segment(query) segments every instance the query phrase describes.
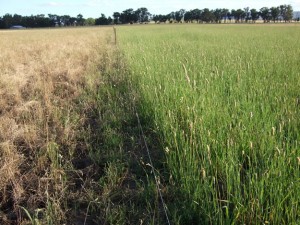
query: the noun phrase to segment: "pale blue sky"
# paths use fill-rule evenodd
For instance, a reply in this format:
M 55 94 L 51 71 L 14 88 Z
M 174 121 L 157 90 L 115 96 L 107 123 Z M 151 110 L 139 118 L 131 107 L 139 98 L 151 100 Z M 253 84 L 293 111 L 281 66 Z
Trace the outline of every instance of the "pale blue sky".
M 235 9 L 248 7 L 259 9 L 264 6 L 268 7 L 277 6 L 283 4 L 291 4 L 295 11 L 300 11 L 300 0 L 230 0 L 226 1 L 222 0 L 0 0 L 0 17 L 7 13 L 13 14 L 16 13 L 21 15 L 52 14 L 77 16 L 80 12 L 85 18 L 92 17 L 97 18 L 103 13 L 107 16 L 111 16 L 115 12 L 121 12 L 126 9 L 131 8 L 136 9 L 140 7 L 147 7 L 152 14 L 166 14 L 170 12 L 178 10 L 182 8 L 188 10 L 196 8 L 202 9 L 207 8 L 213 9 L 218 8 L 222 8 Z

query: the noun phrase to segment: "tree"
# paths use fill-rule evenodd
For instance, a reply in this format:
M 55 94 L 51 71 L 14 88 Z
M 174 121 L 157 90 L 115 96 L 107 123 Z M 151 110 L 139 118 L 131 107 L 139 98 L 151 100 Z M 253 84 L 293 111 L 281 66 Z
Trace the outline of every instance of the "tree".
M 207 23 L 212 22 L 216 19 L 215 18 L 213 12 L 214 11 L 212 11 L 207 8 L 203 9 L 201 16 L 201 20 Z
M 28 27 L 51 27 L 52 24 L 51 23 L 50 19 L 43 14 L 39 14 L 39 15 L 27 17 L 24 17 L 25 22 L 25 26 Z
M 84 23 L 85 26 L 94 26 L 96 24 L 96 20 L 93 18 L 87 18 Z
M 236 12 L 236 13 L 238 20 L 238 21 L 243 22 L 243 19 L 244 21 L 246 14 L 244 13 L 246 12 L 241 9 L 238 9 Z
M 113 23 L 115 24 L 119 24 L 120 22 L 120 15 L 122 15 L 118 12 L 114 12 L 113 15 Z
M 113 20 L 110 16 L 106 19 L 108 20 L 108 24 L 111 24 L 109 25 L 113 24 Z
M 258 11 L 257 10 L 253 8 L 253 9 L 250 10 L 252 22 L 254 23 L 258 20 L 260 15 Z
M 235 23 L 237 23 L 241 22 L 245 15 L 244 11 L 242 9 L 238 9 L 236 10 L 232 10 L 231 13 L 235 20 Z
M 160 15 L 160 22 L 166 23 L 166 22 L 168 19 L 168 15 Z
M 213 11 L 215 22 L 217 23 L 221 23 L 221 22 L 223 15 L 222 9 L 216 9 Z
M 64 26 L 70 26 L 70 16 L 68 15 L 63 15 L 65 16 L 61 16 L 61 24 Z
M 260 9 L 260 15 L 262 18 L 264 22 L 264 23 L 269 22 L 271 17 L 269 8 L 268 7 L 264 7 Z
M 2 17 L 0 17 L 0 29 L 4 29 L 5 27 L 5 25 Z
M 21 15 L 15 14 L 14 13 L 13 20 L 13 25 L 20 25 L 24 26 L 24 24 L 22 20 L 23 19 Z
M 180 10 L 175 12 L 174 17 L 177 22 L 179 22 L 183 20 L 184 20 L 184 16 L 186 11 L 184 9 L 180 9 Z
M 229 12 L 229 9 L 223 8 L 222 11 L 222 19 L 224 19 L 224 23 L 227 23 L 227 19 L 228 17 L 227 16 Z
M 165 16 L 167 16 L 167 20 L 171 23 L 175 20 L 175 12 L 172 12 L 167 15 Z
M 127 9 L 122 12 L 119 19 L 120 19 L 120 22 L 124 24 L 129 23 L 136 23 L 138 20 L 138 18 L 135 12 L 132 8 L 128 9 Z
M 39 25 L 40 21 L 39 22 L 37 16 L 31 15 L 32 16 L 28 16 L 22 19 L 25 21 L 25 26 L 27 27 L 36 28 L 34 27 L 39 27 L 40 23 Z M 46 27 L 47 25 L 50 26 L 51 26 L 51 22 L 49 18 L 47 18 L 48 24 L 44 26 Z
M 227 15 L 228 20 L 229 18 L 230 24 L 231 22 L 233 17 L 232 12 L 228 12 Z
M 191 10 L 187 12 L 185 12 L 184 16 L 184 20 L 185 22 L 189 22 L 196 21 L 198 24 L 201 18 L 201 15 L 202 11 L 198 9 L 194 9 L 192 10 Z
M 82 14 L 78 14 L 77 17 L 77 25 L 81 26 L 85 25 L 84 24 L 85 19 L 84 19 Z
M 199 23 L 201 19 L 202 10 L 197 9 L 193 9 L 195 10 L 192 10 L 192 19 L 197 21 L 197 23 Z
M 163 15 L 161 19 L 163 19 L 160 21 L 166 23 L 169 19 L 169 15 Z
M 54 14 L 48 14 L 48 16 L 51 22 L 51 25 L 54 26 L 58 23 L 57 18 L 58 16 Z
M 293 9 L 291 5 L 287 5 L 286 8 L 286 13 L 285 18 L 284 18 L 286 22 L 289 21 L 291 21 L 293 17 Z
M 192 22 L 193 18 L 192 17 L 192 11 L 190 10 L 191 11 L 187 11 L 184 16 L 184 22 L 188 22 L 186 23 L 191 22 Z
M 154 15 L 153 17 L 153 21 L 155 21 L 155 23 L 159 22 L 163 22 L 164 23 L 168 20 L 167 15 L 163 15 L 159 14 L 160 15 Z
M 270 14 L 273 21 L 275 24 L 276 19 L 277 21 L 280 14 L 280 8 L 278 7 L 271 7 L 270 10 Z
M 159 22 L 160 19 L 160 15 L 153 15 L 153 18 L 152 18 L 155 23 Z
M 131 8 L 125 10 L 121 13 L 117 12 L 113 12 L 113 20 L 111 17 L 107 17 L 103 14 L 97 19 L 92 18 L 84 19 L 81 13 L 76 16 L 78 17 L 72 17 L 68 15 L 64 15 L 48 14 L 48 17 L 42 14 L 26 16 L 6 14 L 0 18 L 0 28 L 4 29 L 15 25 L 19 25 L 27 27 L 40 27 L 63 26 L 70 26 L 75 25 L 84 26 L 82 25 L 91 26 L 95 24 L 100 25 L 105 25 L 115 23 L 115 24 L 124 23 L 122 24 L 131 23 L 137 23 L 135 22 L 144 23 L 152 19 L 156 22 L 164 22 L 168 21 L 171 23 L 175 21 L 179 22 L 183 21 L 188 22 L 196 21 L 197 23 L 201 22 L 210 23 L 212 22 L 221 23 L 223 19 L 226 24 L 227 19 L 231 21 L 234 17 L 236 24 L 244 21 L 248 22 L 250 19 L 254 24 L 258 19 L 260 15 L 265 23 L 271 20 L 275 22 L 277 20 L 288 22 L 293 19 L 293 9 L 291 5 L 279 5 L 281 6 L 268 8 L 269 7 L 264 7 L 259 10 L 246 8 L 242 9 L 232 10 L 217 8 L 213 10 L 206 8 L 202 10 L 196 9 L 185 11 L 184 9 L 164 15 L 161 14 L 152 16 L 146 7 L 139 8 L 135 11 Z
M 135 11 L 135 13 L 137 17 L 139 23 L 149 22 L 149 18 L 151 15 L 148 10 L 147 8 L 143 7 L 144 8 L 140 8 Z
M 71 26 L 75 26 L 77 21 L 77 18 L 75 17 L 70 17 L 69 22 Z
M 247 8 L 244 8 L 244 18 L 246 22 L 247 24 L 248 22 L 251 18 L 250 8 L 249 7 L 245 7 Z
M 291 5 L 281 5 L 279 6 L 280 10 L 280 15 L 282 19 L 286 22 L 291 21 L 293 17 L 293 9 Z
M 13 24 L 14 26 L 13 21 L 13 16 L 10 14 L 5 14 L 2 19 L 3 19 L 4 28 L 8 28 L 12 26 Z
M 101 14 L 101 17 L 97 18 L 95 21 L 95 25 L 109 25 L 112 21 L 113 20 L 109 20 L 104 14 Z

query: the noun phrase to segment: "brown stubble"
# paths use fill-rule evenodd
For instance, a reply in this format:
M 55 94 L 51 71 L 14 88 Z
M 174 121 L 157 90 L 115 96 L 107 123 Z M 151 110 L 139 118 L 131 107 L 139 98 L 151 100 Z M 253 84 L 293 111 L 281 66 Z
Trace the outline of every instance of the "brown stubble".
M 30 213 L 34 213 L 34 210 L 47 208 L 47 202 L 51 201 L 55 209 L 51 214 L 57 217 L 55 221 L 63 220 L 64 215 L 61 203 L 63 201 L 67 183 L 64 168 L 68 163 L 74 150 L 78 144 L 77 138 L 80 126 L 84 123 L 84 115 L 76 110 L 76 101 L 87 84 L 87 76 L 94 74 L 97 69 L 95 65 L 101 63 L 102 52 L 106 52 L 110 43 L 106 43 L 112 29 L 106 28 L 82 28 L 80 29 L 62 29 L 11 31 L 0 32 L 0 135 L 0 221 L 9 223 L 12 219 L 17 218 L 18 222 L 22 221 L 22 211 L 19 206 L 26 206 Z

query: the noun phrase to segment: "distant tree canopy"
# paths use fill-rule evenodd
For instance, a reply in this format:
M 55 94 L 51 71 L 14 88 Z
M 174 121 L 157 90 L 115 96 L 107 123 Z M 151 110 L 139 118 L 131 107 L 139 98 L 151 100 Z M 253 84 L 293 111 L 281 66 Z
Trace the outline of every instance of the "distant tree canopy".
M 65 15 L 61 16 L 53 14 L 48 14 L 48 17 L 43 14 L 27 16 L 23 16 L 15 14 L 14 15 L 8 14 L 6 14 L 2 17 L 0 17 L 0 28 L 9 28 L 15 25 L 20 25 L 25 27 L 36 28 L 45 27 L 66 26 L 84 25 L 85 20 L 81 14 L 80 14 L 76 17 L 70 17 L 69 15 Z
M 111 17 L 105 18 L 107 17 L 103 14 L 101 14 L 101 17 L 97 18 L 95 21 L 95 25 L 108 25 L 112 24 L 112 20 L 113 21 Z
M 291 5 L 279 5 L 281 6 L 268 8 L 269 7 L 263 7 L 258 10 L 247 7 L 243 9 L 234 9 L 230 10 L 225 8 L 219 8 L 212 10 L 207 8 L 201 9 L 194 9 L 187 11 L 183 9 L 164 15 L 161 14 L 157 15 L 152 15 L 145 6 L 135 10 L 131 8 L 125 10 L 121 12 L 114 12 L 112 17 L 107 17 L 103 14 L 98 18 L 89 18 L 85 19 L 82 14 L 78 14 L 75 18 L 68 15 L 64 15 L 48 14 L 48 16 L 42 14 L 26 16 L 6 14 L 0 18 L 0 28 L 5 29 L 17 25 L 31 28 L 63 26 L 82 26 L 105 25 L 119 24 L 146 23 L 151 20 L 157 23 L 165 23 L 168 21 L 171 23 L 175 22 L 180 23 L 184 22 L 189 23 L 193 22 L 200 23 L 220 23 L 227 20 L 231 22 L 233 20 L 237 23 L 246 23 L 250 22 L 255 23 L 260 18 L 266 23 L 271 21 L 276 22 L 290 22 L 293 18 L 293 9 Z

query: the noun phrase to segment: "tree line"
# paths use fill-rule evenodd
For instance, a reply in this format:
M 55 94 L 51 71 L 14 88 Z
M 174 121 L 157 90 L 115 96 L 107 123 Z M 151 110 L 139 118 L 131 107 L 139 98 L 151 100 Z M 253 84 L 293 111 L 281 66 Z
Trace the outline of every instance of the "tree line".
M 243 9 L 231 10 L 224 8 L 223 9 L 219 8 L 212 10 L 205 8 L 201 10 L 199 9 L 194 9 L 189 11 L 185 11 L 184 9 L 165 15 L 154 15 L 152 19 L 156 22 L 163 23 L 167 21 L 172 22 L 185 22 L 189 23 L 193 22 L 202 23 L 221 23 L 223 20 L 226 24 L 227 21 L 231 22 L 240 23 L 244 22 L 246 23 L 250 22 L 254 23 L 260 18 L 266 23 L 271 21 L 276 22 L 290 22 L 293 18 L 293 9 L 291 5 L 279 5 L 281 6 L 268 8 L 269 7 L 263 7 L 259 10 L 251 9 L 247 7 Z M 299 21 L 299 17 L 297 20 Z
M 18 25 L 31 28 L 63 26 L 85 26 L 102 25 L 143 23 L 147 23 L 152 20 L 156 23 L 167 23 L 165 22 L 174 23 L 190 23 L 194 22 L 199 23 L 218 23 L 225 22 L 246 23 L 250 22 L 255 23 L 260 18 L 266 23 L 271 21 L 276 22 L 290 22 L 293 18 L 293 9 L 291 5 L 279 5 L 281 6 L 268 8 L 269 7 L 264 7 L 258 10 L 247 7 L 243 9 L 231 10 L 224 8 L 223 9 L 219 8 L 212 10 L 207 8 L 201 9 L 194 9 L 187 11 L 183 9 L 163 15 L 162 14 L 156 15 L 152 15 L 145 6 L 135 10 L 131 8 L 120 12 L 114 12 L 112 17 L 107 17 L 103 14 L 98 18 L 84 18 L 82 14 L 78 14 L 75 18 L 68 15 L 64 15 L 48 14 L 47 16 L 43 14 L 27 16 L 23 16 L 16 14 L 6 14 L 0 18 L 0 28 L 2 29 L 9 28 L 15 25 Z

